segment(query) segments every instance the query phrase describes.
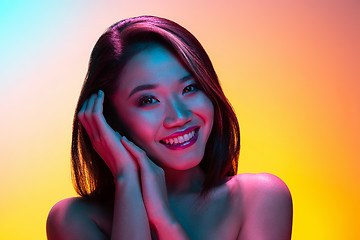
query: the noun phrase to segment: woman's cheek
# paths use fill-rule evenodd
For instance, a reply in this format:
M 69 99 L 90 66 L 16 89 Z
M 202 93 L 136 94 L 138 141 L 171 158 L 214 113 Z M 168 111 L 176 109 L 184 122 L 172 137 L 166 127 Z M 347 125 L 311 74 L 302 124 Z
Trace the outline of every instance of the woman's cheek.
M 156 111 L 145 111 L 136 114 L 132 114 L 131 118 L 129 118 L 128 129 L 132 136 L 131 137 L 132 139 L 142 145 L 146 143 L 147 142 L 151 142 L 155 140 L 156 138 L 156 131 L 159 125 L 159 121 L 161 118 L 157 113 L 156 115 Z
M 212 122 L 214 117 L 214 107 L 211 101 L 205 94 L 201 94 L 197 100 L 193 102 L 196 103 L 193 107 L 194 107 L 194 111 L 196 111 L 201 117 L 204 121 L 205 122 Z

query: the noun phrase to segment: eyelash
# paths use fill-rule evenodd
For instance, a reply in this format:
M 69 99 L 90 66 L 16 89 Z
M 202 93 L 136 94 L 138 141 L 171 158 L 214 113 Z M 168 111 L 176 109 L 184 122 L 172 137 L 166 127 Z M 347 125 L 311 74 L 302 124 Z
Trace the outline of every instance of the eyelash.
M 146 96 L 139 99 L 139 106 L 143 106 L 151 104 L 152 104 L 155 102 L 149 103 L 144 102 L 149 99 L 158 101 L 155 97 L 151 96 Z
M 194 84 L 196 83 L 192 84 L 191 84 L 185 87 L 183 91 L 184 93 L 185 89 L 186 89 L 190 87 L 194 88 L 193 89 L 192 92 L 197 92 L 195 91 L 199 90 L 198 84 Z
M 150 105 L 156 103 L 152 101 L 153 100 L 159 102 L 156 98 L 150 95 L 149 95 L 140 98 L 138 104 L 140 106 Z M 184 88 L 183 93 L 196 92 L 199 90 L 198 84 L 190 84 Z M 152 102 L 144 102 L 148 100 L 151 99 Z M 193 88 L 190 90 L 188 88 Z M 188 89 L 189 90 L 185 90 L 187 89 Z

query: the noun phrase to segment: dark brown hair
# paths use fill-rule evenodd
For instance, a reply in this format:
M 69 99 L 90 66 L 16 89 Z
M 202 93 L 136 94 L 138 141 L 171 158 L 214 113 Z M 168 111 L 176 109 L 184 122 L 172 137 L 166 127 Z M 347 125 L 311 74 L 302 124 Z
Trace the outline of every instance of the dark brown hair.
M 142 16 L 123 20 L 111 26 L 98 40 L 92 52 L 87 73 L 76 108 L 73 124 L 71 156 L 72 156 L 72 168 L 74 188 L 82 197 L 101 200 L 112 199 L 114 192 L 113 176 L 105 163 L 92 147 L 90 140 L 85 130 L 79 121 L 77 115 L 86 99 L 100 89 L 105 92 L 104 109 L 104 115 L 110 126 L 121 133 L 122 130 L 112 104 L 110 97 L 116 87 L 116 81 L 122 68 L 131 57 L 143 49 L 133 46 L 141 46 L 140 42 L 157 42 L 165 46 L 176 54 L 212 102 L 214 109 L 214 124 L 206 146 L 205 153 L 200 165 L 206 175 L 203 185 L 203 193 L 224 182 L 227 176 L 232 176 L 236 174 L 240 147 L 240 137 L 238 121 L 234 112 L 223 92 L 209 57 L 197 39 L 188 31 L 176 23 L 167 19 L 151 16 Z

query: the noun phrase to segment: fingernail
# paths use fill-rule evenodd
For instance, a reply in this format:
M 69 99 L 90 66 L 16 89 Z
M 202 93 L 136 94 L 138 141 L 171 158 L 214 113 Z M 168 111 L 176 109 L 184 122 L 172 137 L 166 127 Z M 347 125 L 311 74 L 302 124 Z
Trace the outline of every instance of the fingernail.
M 98 96 L 102 96 L 103 95 L 103 91 L 101 90 L 98 91 Z

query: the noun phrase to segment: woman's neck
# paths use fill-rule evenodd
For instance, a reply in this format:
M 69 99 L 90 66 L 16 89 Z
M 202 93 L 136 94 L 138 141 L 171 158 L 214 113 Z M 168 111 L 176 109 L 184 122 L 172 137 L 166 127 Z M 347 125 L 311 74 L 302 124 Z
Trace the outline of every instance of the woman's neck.
M 184 170 L 164 169 L 167 189 L 169 195 L 179 195 L 191 193 L 200 193 L 205 176 L 204 172 L 202 170 L 199 166 L 194 167 L 193 169 Z

